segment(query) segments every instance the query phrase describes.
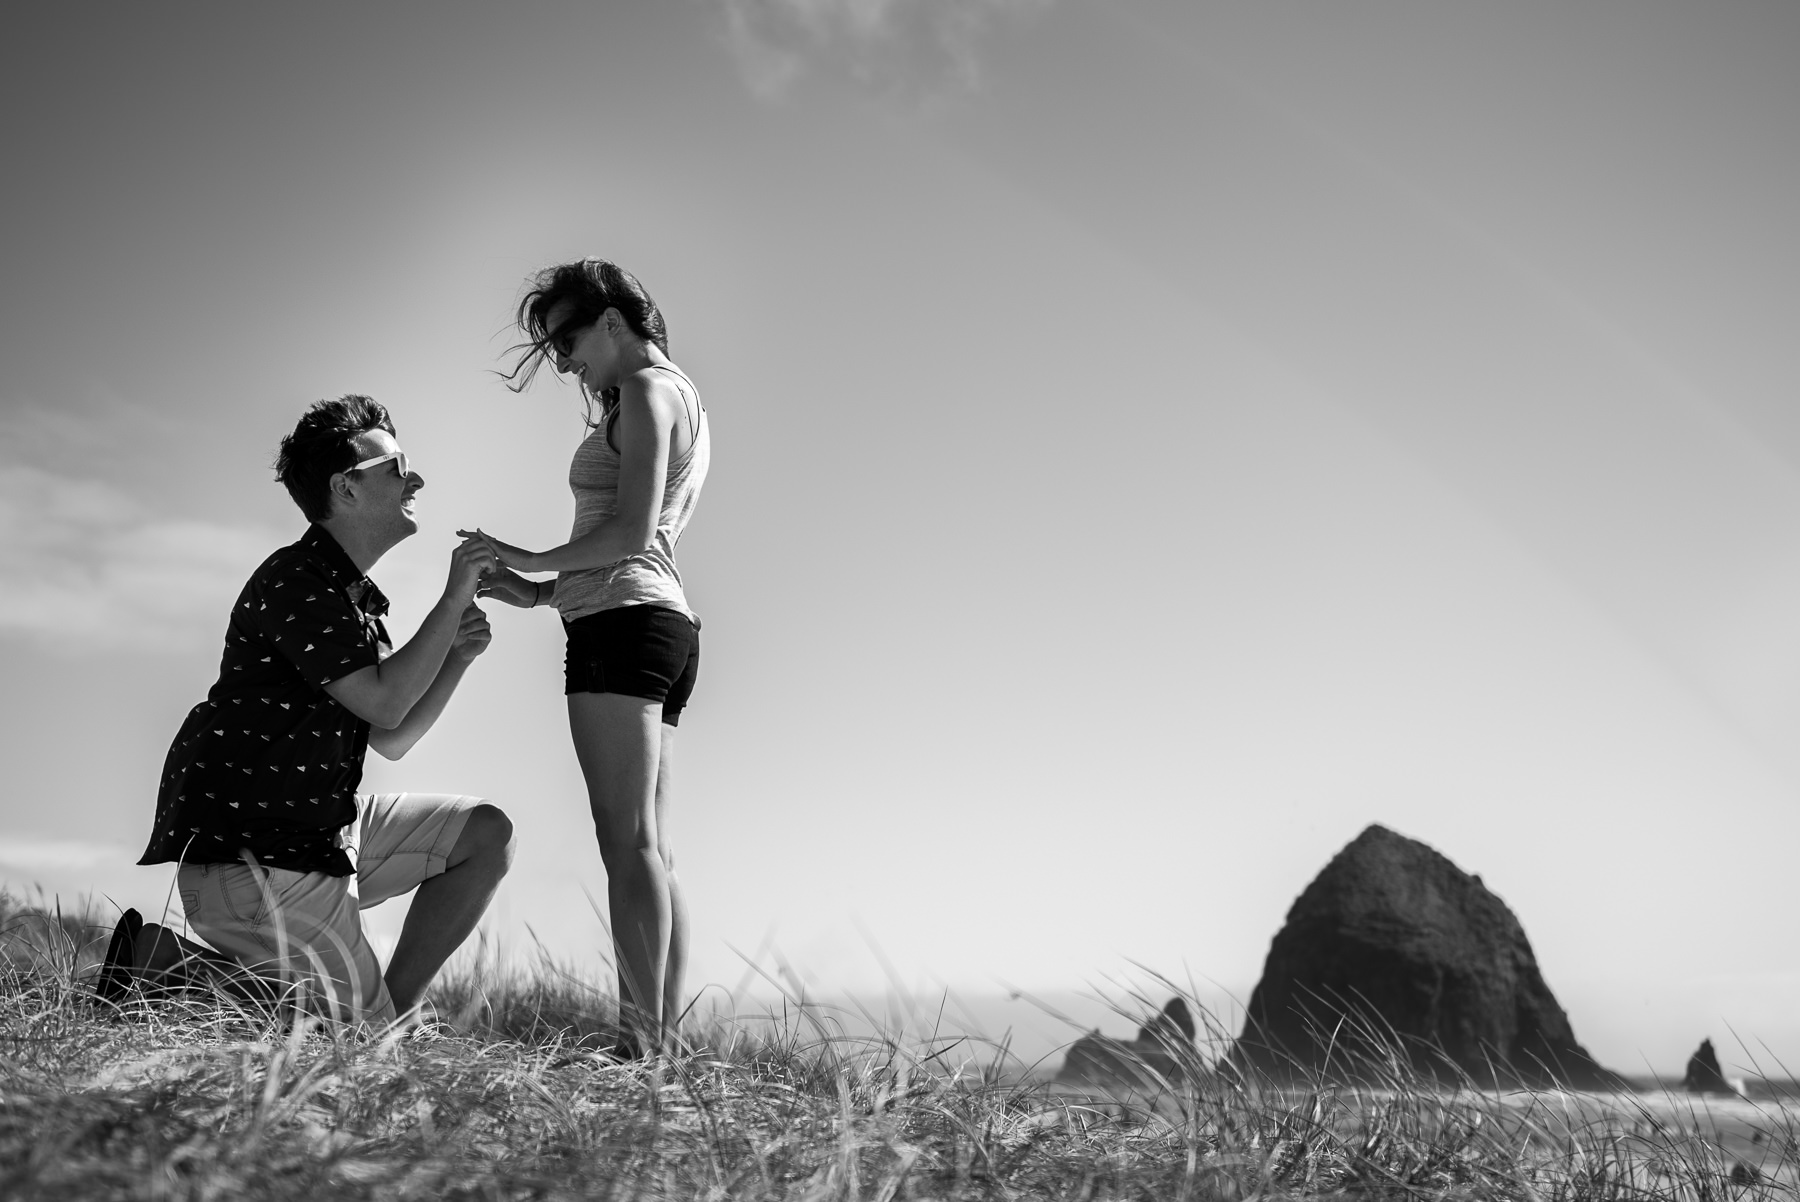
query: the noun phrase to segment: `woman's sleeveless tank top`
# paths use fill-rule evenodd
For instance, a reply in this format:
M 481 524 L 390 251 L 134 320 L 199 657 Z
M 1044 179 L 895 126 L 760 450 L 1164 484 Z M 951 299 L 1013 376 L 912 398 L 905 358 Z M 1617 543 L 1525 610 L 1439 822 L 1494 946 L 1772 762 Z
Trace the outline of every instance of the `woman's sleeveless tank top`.
M 644 551 L 600 567 L 559 573 L 553 603 L 565 621 L 623 606 L 649 604 L 676 610 L 697 623 L 697 618 L 687 604 L 674 556 L 675 546 L 695 507 L 710 464 L 710 439 L 705 410 L 691 381 L 677 368 L 654 365 L 673 377 L 695 431 L 690 447 L 667 467 L 661 508 L 652 545 Z M 620 456 L 608 443 L 609 422 L 602 422 L 576 449 L 568 480 L 577 506 L 570 541 L 580 538 L 617 510 Z

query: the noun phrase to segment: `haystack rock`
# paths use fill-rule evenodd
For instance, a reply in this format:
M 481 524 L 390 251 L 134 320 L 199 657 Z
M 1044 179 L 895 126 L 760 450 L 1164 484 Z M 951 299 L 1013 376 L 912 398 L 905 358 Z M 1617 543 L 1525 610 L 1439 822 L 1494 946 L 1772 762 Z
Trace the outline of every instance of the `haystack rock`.
M 1133 1040 L 1128 1042 L 1106 1037 L 1097 1030 L 1072 1044 L 1054 1082 L 1110 1090 L 1157 1090 L 1180 1081 L 1197 1065 L 1196 1026 L 1185 1001 L 1178 995 L 1144 1025 Z
M 1724 1077 L 1711 1040 L 1706 1038 L 1688 1060 L 1682 1087 L 1692 1092 L 1714 1094 L 1738 1095 L 1741 1091 Z
M 1297 899 L 1271 946 L 1263 974 L 1247 1008 L 1245 1029 L 1232 1054 L 1233 1064 L 1281 1077 L 1322 1068 L 1352 1074 L 1381 1048 L 1398 1049 L 1423 1075 L 1449 1079 L 1463 1072 L 1480 1083 L 1615 1089 L 1621 1079 L 1599 1066 L 1577 1041 L 1566 1015 L 1545 983 L 1521 925 L 1507 906 L 1480 881 L 1425 844 L 1372 824 L 1335 856 Z

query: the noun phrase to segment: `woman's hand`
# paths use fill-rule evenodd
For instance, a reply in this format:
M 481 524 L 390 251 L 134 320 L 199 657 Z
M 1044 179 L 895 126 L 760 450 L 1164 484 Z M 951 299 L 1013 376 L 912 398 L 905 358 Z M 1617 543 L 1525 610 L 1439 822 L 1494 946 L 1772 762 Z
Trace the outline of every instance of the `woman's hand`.
M 542 584 L 527 579 L 509 570 L 502 568 L 491 573 L 483 579 L 479 596 L 492 598 L 516 607 L 531 608 L 537 604 L 544 590 Z
M 457 531 L 459 537 L 479 539 L 485 542 L 493 551 L 503 566 L 520 571 L 530 572 L 542 570 L 535 565 L 537 554 L 498 540 L 486 534 L 478 528 L 473 531 Z

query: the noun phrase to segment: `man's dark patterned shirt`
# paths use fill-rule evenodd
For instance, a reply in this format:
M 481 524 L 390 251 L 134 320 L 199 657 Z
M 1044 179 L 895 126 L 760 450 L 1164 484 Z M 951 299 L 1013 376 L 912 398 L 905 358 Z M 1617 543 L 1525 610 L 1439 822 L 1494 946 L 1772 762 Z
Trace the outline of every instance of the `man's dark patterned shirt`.
M 275 552 L 255 571 L 232 609 L 217 684 L 187 718 L 170 749 L 162 778 L 154 830 L 140 864 L 237 862 L 247 850 L 264 866 L 346 877 L 355 869 L 338 843 L 338 832 L 357 817 L 356 788 L 360 782 L 370 726 L 326 694 L 323 685 L 379 662 L 389 641 L 380 619 L 388 602 L 327 531 L 314 524 L 300 540 Z

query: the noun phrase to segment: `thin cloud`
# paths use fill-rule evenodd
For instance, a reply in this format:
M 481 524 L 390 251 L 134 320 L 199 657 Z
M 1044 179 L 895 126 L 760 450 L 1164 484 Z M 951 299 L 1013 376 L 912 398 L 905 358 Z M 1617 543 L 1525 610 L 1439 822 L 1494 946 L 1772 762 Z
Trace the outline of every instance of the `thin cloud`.
M 857 82 L 881 91 L 930 97 L 974 87 L 980 79 L 977 49 L 982 35 L 994 21 L 1025 16 L 1047 7 L 1051 0 L 718 0 L 726 22 L 727 41 L 748 88 L 763 100 L 779 98 L 813 70 L 844 73 Z
M 79 478 L 106 480 L 115 483 L 145 476 L 145 464 L 157 462 L 147 451 L 168 448 L 190 453 L 208 430 L 169 411 L 98 386 L 47 402 L 13 397 L 0 399 L 0 465 L 25 464 Z
M 289 538 L 262 526 L 155 517 L 141 501 L 112 485 L 24 464 L 0 464 L 0 635 L 29 638 L 61 651 L 125 648 L 159 651 L 185 651 L 216 643 L 224 616 L 246 577 L 269 551 Z

